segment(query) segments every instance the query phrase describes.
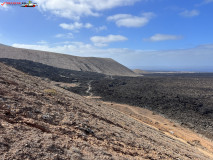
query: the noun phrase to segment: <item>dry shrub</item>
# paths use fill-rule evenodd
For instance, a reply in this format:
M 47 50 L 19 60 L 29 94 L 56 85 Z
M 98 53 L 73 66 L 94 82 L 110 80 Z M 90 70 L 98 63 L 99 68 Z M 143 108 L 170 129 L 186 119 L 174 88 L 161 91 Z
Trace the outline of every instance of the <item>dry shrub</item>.
M 57 91 L 53 89 L 46 89 L 45 88 L 44 93 L 52 96 L 52 95 L 56 95 L 57 93 Z

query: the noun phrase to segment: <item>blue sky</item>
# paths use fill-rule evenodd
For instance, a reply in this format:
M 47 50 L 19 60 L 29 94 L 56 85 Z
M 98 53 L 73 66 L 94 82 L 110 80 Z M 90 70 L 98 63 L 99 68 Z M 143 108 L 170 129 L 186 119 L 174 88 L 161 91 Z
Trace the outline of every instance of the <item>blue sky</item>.
M 18 6 L 0 6 L 1 21 L 0 24 L 0 43 L 16 47 L 50 51 L 80 56 L 108 57 L 112 58 L 129 67 L 143 68 L 147 69 L 176 68 L 196 68 L 206 68 L 213 71 L 213 65 L 212 61 L 213 57 L 213 23 L 212 19 L 213 11 L 213 0 L 118 0 L 36 0 L 32 2 L 38 3 L 38 7 L 34 8 L 26 8 Z M 1 0 L 0 2 L 23 2 L 16 0 Z

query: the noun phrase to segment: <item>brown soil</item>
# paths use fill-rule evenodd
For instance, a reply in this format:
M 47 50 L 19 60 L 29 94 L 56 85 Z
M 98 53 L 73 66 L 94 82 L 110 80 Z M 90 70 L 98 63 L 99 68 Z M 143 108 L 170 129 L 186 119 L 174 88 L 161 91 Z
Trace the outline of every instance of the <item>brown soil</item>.
M 173 138 L 190 145 L 195 147 L 203 153 L 209 155 L 213 160 L 213 142 L 199 134 L 193 132 L 193 131 L 183 127 L 179 125 L 179 124 L 167 119 L 162 116 L 158 114 L 156 114 L 149 110 L 139 107 L 131 106 L 123 104 L 120 104 L 108 102 L 102 102 L 102 103 L 110 105 L 110 107 L 119 111 L 133 118 L 139 122 L 147 125 L 159 131 L 163 132 L 167 135 Z
M 123 159 L 151 159 L 155 160 L 162 159 L 184 159 L 208 160 L 213 158 L 208 155 L 195 145 L 189 144 L 182 141 L 173 136 L 165 134 L 162 130 L 156 130 L 152 125 L 148 125 L 134 116 L 128 115 L 122 108 L 122 112 L 110 104 L 105 104 L 96 100 L 88 99 L 65 90 L 41 80 L 42 79 L 30 76 L 0 63 L 0 159 L 7 160 L 18 160 L 23 159 L 27 160 L 42 159 L 46 160 L 91 159 Z M 134 109 L 130 111 L 136 115 L 139 110 Z M 176 130 L 173 131 L 176 135 Z
M 77 83 L 68 83 L 58 82 L 50 81 L 51 84 L 54 85 L 58 86 L 62 88 L 76 87 L 77 87 L 81 84 Z

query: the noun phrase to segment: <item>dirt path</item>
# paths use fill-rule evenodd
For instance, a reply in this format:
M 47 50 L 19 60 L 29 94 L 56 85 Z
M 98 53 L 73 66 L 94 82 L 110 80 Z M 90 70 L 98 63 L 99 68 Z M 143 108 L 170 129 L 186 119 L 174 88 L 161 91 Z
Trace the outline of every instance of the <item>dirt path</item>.
M 130 105 L 114 103 L 101 101 L 101 103 L 106 104 L 111 106 L 111 108 L 136 120 L 141 123 L 142 123 L 162 132 L 168 136 L 172 138 L 180 141 L 188 145 L 193 146 L 203 153 L 204 154 L 212 158 L 213 160 L 213 142 L 210 140 L 196 133 L 189 129 L 183 127 L 179 125 L 179 124 L 172 121 L 163 117 L 163 116 L 156 114 L 151 111 L 150 110 L 139 107 L 131 106 Z M 92 87 L 91 86 L 92 81 L 88 81 L 88 88 L 86 92 L 90 95 L 86 98 L 93 99 L 97 99 L 99 102 L 100 97 L 95 97 L 91 91 Z
M 108 102 L 101 102 L 104 104 L 111 105 L 111 108 L 116 110 L 120 112 L 133 118 L 139 122 L 147 125 L 166 134 L 166 135 L 170 137 L 178 140 L 185 143 L 186 144 L 193 146 L 206 155 L 212 158 L 213 160 L 213 142 L 210 140 L 194 132 L 193 131 L 183 127 L 178 124 L 167 119 L 160 115 L 155 114 L 151 111 L 138 107 L 131 106 L 123 104 L 112 103 Z
M 88 89 L 86 91 L 87 95 L 88 93 L 90 98 L 91 97 L 93 96 L 93 92 L 92 94 L 91 89 L 92 89 L 91 84 L 93 80 L 92 80 L 88 82 Z
M 87 98 L 92 99 L 101 99 L 101 97 L 99 96 L 93 96 L 93 93 L 91 92 L 92 88 L 91 82 L 92 84 L 93 80 L 92 80 L 87 83 L 88 85 L 88 89 L 86 91 L 87 94 L 89 94 L 88 96 L 84 96 Z
M 114 159 L 126 159 L 130 160 L 153 159 L 176 159 L 187 160 L 191 159 L 198 160 L 207 160 L 212 159 L 202 153 L 195 148 L 169 137 L 161 132 L 152 128 L 147 126 L 148 124 L 137 118 L 124 112 L 121 104 L 121 112 L 119 109 L 119 105 L 113 109 L 114 105 L 106 105 L 98 100 L 87 99 L 64 89 L 44 81 L 37 77 L 30 76 L 0 63 L 0 136 L 0 159 L 10 160 L 31 159 Z M 129 108 L 129 112 L 133 114 L 140 113 Z

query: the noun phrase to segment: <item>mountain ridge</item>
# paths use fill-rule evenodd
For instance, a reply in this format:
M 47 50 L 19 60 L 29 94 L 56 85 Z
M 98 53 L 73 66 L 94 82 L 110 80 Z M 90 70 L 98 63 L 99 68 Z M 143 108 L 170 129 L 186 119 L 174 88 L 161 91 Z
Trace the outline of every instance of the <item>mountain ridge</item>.
M 57 53 L 44 51 L 25 49 L 12 47 L 1 44 L 0 47 L 0 58 L 20 59 L 25 60 L 29 60 L 34 62 L 38 62 L 44 64 L 60 68 L 73 70 L 78 71 L 85 71 L 101 73 L 108 75 L 123 76 L 138 76 L 133 71 L 121 64 L 110 58 L 88 57 L 83 57 L 75 56 L 64 54 Z

